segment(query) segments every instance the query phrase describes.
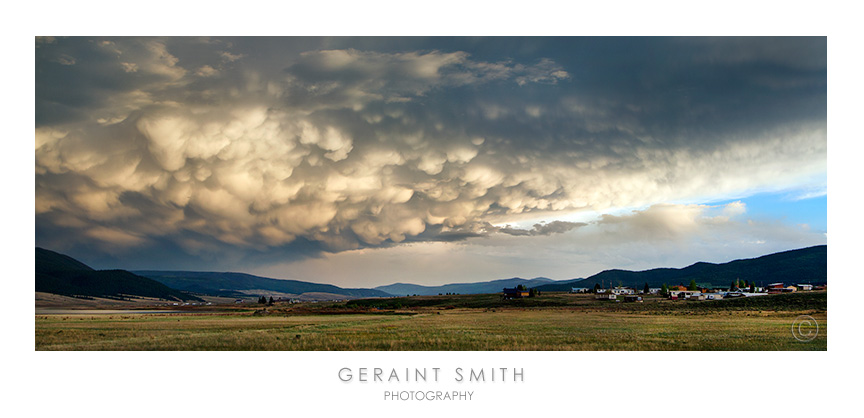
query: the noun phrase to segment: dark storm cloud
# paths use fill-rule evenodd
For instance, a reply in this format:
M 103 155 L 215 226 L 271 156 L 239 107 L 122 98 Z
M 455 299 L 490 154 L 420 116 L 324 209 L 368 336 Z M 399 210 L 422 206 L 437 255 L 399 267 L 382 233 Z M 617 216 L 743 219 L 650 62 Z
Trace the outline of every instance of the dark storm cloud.
M 826 160 L 826 39 L 822 38 L 471 38 L 62 38 L 36 40 L 36 199 L 37 243 L 86 248 L 105 254 L 159 253 L 153 248 L 170 248 L 178 261 L 187 255 L 227 263 L 219 254 L 238 254 L 230 262 L 313 255 L 323 250 L 334 251 L 421 241 L 455 241 L 495 234 L 546 236 L 571 231 L 585 224 L 556 221 L 525 228 L 491 226 L 510 217 L 534 213 L 550 218 L 563 211 L 634 206 L 798 185 L 824 175 Z
M 585 226 L 589 224 L 578 222 L 554 221 L 549 223 L 542 223 L 534 224 L 532 229 L 522 229 L 509 226 L 495 228 L 493 231 L 515 236 L 546 236 L 568 232 L 576 228 Z

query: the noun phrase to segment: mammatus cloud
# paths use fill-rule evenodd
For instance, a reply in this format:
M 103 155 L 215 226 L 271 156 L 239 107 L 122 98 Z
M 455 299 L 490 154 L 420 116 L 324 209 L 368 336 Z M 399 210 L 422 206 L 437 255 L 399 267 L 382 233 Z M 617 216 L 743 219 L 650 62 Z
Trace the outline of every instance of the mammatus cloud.
M 514 81 L 519 85 L 530 83 L 544 83 L 553 84 L 569 78 L 569 74 L 552 60 L 544 59 L 533 65 L 527 65 L 505 61 L 492 63 L 470 60 L 470 54 L 461 51 L 448 53 L 436 51 L 425 52 L 383 53 L 348 49 L 301 52 L 298 62 L 285 69 L 288 76 L 291 102 L 308 106 L 312 104 L 319 106 L 344 107 L 358 110 L 367 103 L 376 101 L 393 102 L 409 101 L 434 89 L 483 84 L 500 80 Z
M 706 134 L 679 120 L 675 130 L 645 120 L 669 120 L 662 97 L 649 109 L 638 96 L 629 104 L 581 92 L 573 72 L 552 58 L 481 60 L 462 50 L 385 52 L 344 49 L 311 50 L 285 57 L 278 68 L 255 66 L 253 51 L 241 51 L 220 40 L 123 39 L 37 40 L 36 215 L 38 240 L 57 248 L 81 244 L 118 254 L 168 242 L 185 253 L 217 257 L 225 251 L 276 252 L 300 243 L 333 252 L 419 241 L 450 241 L 491 235 L 548 236 L 584 228 L 585 223 L 555 221 L 523 229 L 500 225 L 520 215 L 606 209 L 787 187 L 821 178 L 826 169 L 826 123 L 822 114 L 756 127 L 748 120 Z M 648 211 L 644 223 L 627 223 L 662 236 L 682 213 L 668 214 L 659 206 Z M 599 222 L 613 226 L 622 219 L 606 216 Z

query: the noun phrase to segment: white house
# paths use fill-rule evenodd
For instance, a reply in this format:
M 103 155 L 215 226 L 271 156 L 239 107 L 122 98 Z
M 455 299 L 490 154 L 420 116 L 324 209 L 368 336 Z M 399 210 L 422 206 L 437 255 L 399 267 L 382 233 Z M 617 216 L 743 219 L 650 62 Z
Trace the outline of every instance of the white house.
M 799 290 L 805 291 L 809 291 L 813 290 L 813 285 L 811 284 L 798 284 L 797 286 Z
M 727 298 L 750 297 L 766 295 L 769 293 L 761 293 L 739 292 L 735 291 L 737 292 L 728 292 L 722 293 L 723 297 Z
M 617 295 L 630 295 L 635 294 L 635 290 L 630 288 L 620 287 L 620 286 L 613 289 L 611 289 L 611 293 Z
M 669 293 L 670 297 L 673 297 L 679 299 L 686 299 L 690 298 L 695 295 L 702 295 L 701 291 L 681 290 L 670 290 Z M 704 301 L 704 296 L 703 299 Z

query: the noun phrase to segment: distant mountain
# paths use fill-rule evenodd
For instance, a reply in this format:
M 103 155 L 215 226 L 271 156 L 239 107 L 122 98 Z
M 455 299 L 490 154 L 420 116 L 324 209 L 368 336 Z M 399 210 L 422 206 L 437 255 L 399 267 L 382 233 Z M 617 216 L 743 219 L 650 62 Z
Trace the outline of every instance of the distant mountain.
M 203 301 L 199 298 L 171 288 L 153 280 L 133 274 L 124 270 L 106 270 L 98 271 L 68 256 L 40 248 L 35 249 L 35 291 L 70 296 L 104 297 L 113 298 L 132 296 L 146 297 L 180 301 Z
M 501 292 L 503 288 L 513 288 L 521 284 L 527 287 L 535 287 L 555 282 L 547 278 L 521 279 L 523 278 L 510 278 L 484 282 L 470 283 L 457 283 L 438 286 L 425 286 L 412 284 L 398 283 L 374 288 L 395 295 L 421 295 L 425 296 L 451 293 L 464 294 L 475 294 L 496 293 Z
M 333 285 L 312 283 L 294 280 L 286 280 L 261 277 L 242 273 L 224 272 L 166 271 L 135 271 L 135 273 L 152 279 L 170 287 L 199 294 L 218 296 L 229 296 L 233 297 L 252 294 L 263 294 L 267 292 L 275 292 L 294 295 L 310 294 L 310 298 L 316 299 L 312 293 L 325 294 L 331 294 L 332 298 L 337 298 L 341 295 L 346 298 L 369 297 L 392 297 L 393 295 L 383 291 L 373 289 L 341 288 Z
M 546 278 L 525 279 L 515 278 L 473 283 L 456 283 L 439 286 L 426 286 L 398 283 L 372 289 L 342 288 L 332 285 L 261 277 L 242 273 L 178 271 L 138 271 L 130 272 L 122 270 L 97 271 L 70 257 L 40 248 L 36 248 L 36 291 L 65 295 L 108 296 L 134 295 L 179 300 L 201 300 L 184 292 L 206 295 L 234 297 L 278 293 L 300 296 L 305 295 L 308 300 L 347 298 L 389 297 L 406 295 L 471 294 L 498 293 L 503 289 L 522 285 L 542 291 L 567 291 L 574 287 L 593 287 L 596 283 L 606 287 L 619 285 L 641 288 L 646 282 L 652 287 L 659 287 L 664 283 L 670 285 L 687 284 L 694 279 L 699 285 L 727 286 L 736 279 L 751 281 L 763 285 L 775 282 L 823 284 L 827 283 L 827 246 L 822 245 L 720 264 L 700 262 L 681 269 L 661 268 L 643 271 L 607 270 L 585 279 L 557 281 Z
M 643 271 L 607 270 L 587 278 L 543 285 L 536 287 L 541 291 L 568 291 L 573 287 L 582 287 L 591 288 L 596 284 L 606 287 L 613 286 L 625 286 L 641 288 L 646 282 L 651 287 L 659 287 L 664 283 L 668 285 L 688 284 L 692 280 L 701 285 L 728 286 L 736 279 L 753 282 L 762 285 L 778 282 L 789 284 L 805 283 L 820 284 L 827 284 L 827 246 L 823 245 L 771 254 L 752 259 L 737 260 L 720 264 L 700 262 L 681 269 L 667 268 L 660 268 Z

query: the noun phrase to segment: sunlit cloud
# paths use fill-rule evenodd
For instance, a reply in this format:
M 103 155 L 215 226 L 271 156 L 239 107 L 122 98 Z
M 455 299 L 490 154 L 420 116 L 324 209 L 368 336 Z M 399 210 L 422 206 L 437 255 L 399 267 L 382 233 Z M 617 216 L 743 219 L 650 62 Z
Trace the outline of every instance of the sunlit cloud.
M 651 40 L 677 60 L 665 64 L 635 60 L 612 68 L 612 54 L 593 52 L 575 61 L 568 48 L 551 47 L 531 56 L 489 53 L 499 46 L 493 38 L 478 46 L 442 40 L 440 45 L 398 50 L 349 39 L 226 40 L 185 38 L 37 39 L 37 68 L 35 154 L 37 243 L 60 250 L 113 247 L 111 254 L 133 258 L 171 248 L 164 261 L 185 258 L 244 262 L 304 258 L 375 248 L 413 248 L 424 243 L 478 245 L 515 240 L 545 242 L 583 234 L 599 239 L 613 235 L 639 240 L 688 238 L 747 214 L 743 203 L 714 208 L 698 204 L 768 190 L 800 190 L 826 173 L 825 65 L 797 61 L 825 55 L 824 40 L 790 40 L 797 48 L 768 49 L 763 40 Z M 681 82 L 668 71 L 699 75 Z M 578 212 L 600 215 L 596 220 L 572 218 Z M 572 48 L 581 49 L 587 40 L 574 39 Z M 647 208 L 628 215 L 621 208 Z
M 722 262 L 824 243 L 824 235 L 804 225 L 792 225 L 774 221 L 756 221 L 747 217 L 744 203 L 734 202 L 726 205 L 676 205 L 662 204 L 613 216 L 604 216 L 557 233 L 547 235 L 526 230 L 516 233 L 499 228 L 481 229 L 473 234 L 466 234 L 455 240 L 443 242 L 424 241 L 384 248 L 370 248 L 327 254 L 323 257 L 259 267 L 253 270 L 260 274 L 309 280 L 324 276 L 335 282 L 369 287 L 398 282 L 442 284 L 514 277 L 544 277 L 560 280 L 586 277 L 611 268 L 642 270 L 659 267 L 682 268 L 697 261 Z

